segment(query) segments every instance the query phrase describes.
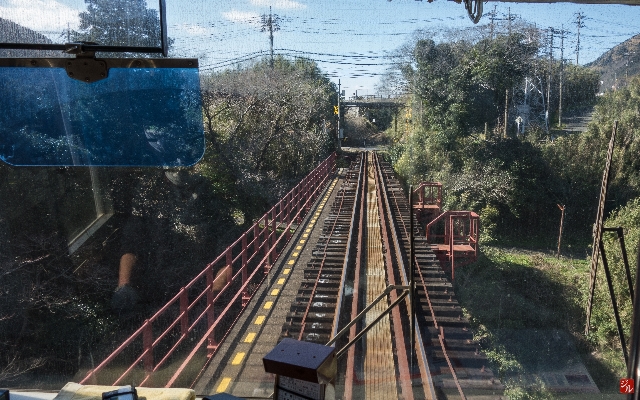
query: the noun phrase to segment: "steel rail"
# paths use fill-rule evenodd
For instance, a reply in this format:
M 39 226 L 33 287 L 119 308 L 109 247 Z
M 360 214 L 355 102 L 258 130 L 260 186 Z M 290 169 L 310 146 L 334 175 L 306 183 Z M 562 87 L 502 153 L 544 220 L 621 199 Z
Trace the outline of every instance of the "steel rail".
M 457 388 L 462 399 L 465 400 L 466 396 L 463 391 L 458 379 L 455 369 L 450 361 L 445 344 L 444 339 L 444 330 L 442 326 L 438 326 L 436 316 L 430 299 L 429 292 L 425 283 L 424 280 L 421 269 L 418 268 L 419 273 L 423 288 L 428 304 L 432 318 L 435 328 L 441 332 L 441 337 L 440 342 L 442 350 L 452 375 L 455 384 Z M 404 222 L 404 218 L 402 218 L 402 224 L 404 231 L 405 237 L 409 235 L 406 230 L 406 225 Z M 418 267 L 419 265 L 417 258 L 414 258 L 414 261 Z M 412 212 L 414 210 L 409 210 Z M 400 217 L 402 215 L 399 213 Z M 397 200 L 396 203 L 397 206 Z
M 362 211 L 362 195 L 359 190 L 364 184 L 364 180 L 363 180 L 366 162 L 364 161 L 366 157 L 364 153 L 360 153 L 360 169 L 356 186 L 356 191 L 354 199 L 354 204 L 351 216 L 351 221 L 346 248 L 345 256 L 343 266 L 341 280 L 342 283 L 339 288 L 336 307 L 336 313 L 334 317 L 333 328 L 331 336 L 335 336 L 338 330 L 339 319 L 341 314 L 342 304 L 346 279 L 346 275 L 348 270 L 348 265 L 351 258 L 353 232 L 357 222 L 356 213 L 359 206 Z M 360 245 L 361 241 L 358 241 L 358 245 Z
M 453 366 L 449 359 L 446 347 L 443 342 L 445 336 L 442 336 L 443 340 L 440 340 L 441 348 L 446 359 L 450 370 L 452 375 L 452 377 L 462 399 L 467 399 L 462 389 Z M 430 299 L 429 292 L 425 283 L 424 278 L 422 272 L 420 268 L 418 268 L 420 279 L 423 285 L 423 289 L 427 300 L 434 326 L 442 332 L 442 335 L 444 335 L 442 326 L 438 326 L 436 316 Z M 402 218 L 402 213 L 398 212 L 398 214 L 402 220 L 402 225 L 404 233 L 405 238 L 410 237 L 406 229 L 406 224 L 403 217 Z M 419 263 L 417 257 L 414 260 L 415 265 L 419 267 Z M 399 206 L 397 202 L 397 198 L 394 197 L 394 201 L 398 210 Z M 410 213 L 414 211 L 410 209 Z
M 446 345 L 444 335 L 444 329 L 441 325 L 439 329 L 440 333 L 438 336 L 439 341 L 442 349 L 443 349 L 443 354 L 449 367 L 453 373 L 454 369 L 447 352 L 446 351 Z M 454 371 L 454 382 L 459 392 L 462 399 L 465 400 L 467 399 L 457 378 Z
M 348 343 L 340 350 L 335 354 L 336 358 L 340 358 L 351 346 L 361 338 L 371 329 L 383 318 L 388 314 L 394 310 L 398 310 L 394 307 L 399 304 L 404 298 L 408 296 L 409 292 L 405 289 L 387 308 L 384 312 L 380 313 L 366 328 L 361 331 Z M 372 303 L 373 305 L 377 304 L 378 300 L 377 302 Z M 413 398 L 412 394 L 409 398 Z
M 342 190 L 340 201 L 335 220 L 334 220 L 323 250 L 324 255 L 319 267 L 317 277 L 315 280 L 307 305 L 300 324 L 301 328 L 297 339 L 301 341 L 306 327 L 306 321 L 310 308 L 313 303 L 318 284 L 327 258 L 327 249 L 335 230 L 335 228 L 339 221 L 339 217 L 343 207 L 347 194 L 347 190 Z M 336 307 L 336 313 L 334 317 L 334 329 L 336 327 L 340 312 L 340 301 L 338 301 Z M 354 222 L 353 213 L 352 211 L 351 223 L 348 238 L 349 236 L 348 243 L 350 243 L 351 236 L 353 236 L 353 230 Z M 345 258 L 347 258 L 349 253 L 349 244 L 347 244 L 347 248 L 345 254 Z M 359 183 L 362 175 L 361 168 L 358 174 L 358 181 Z M 355 200 L 353 206 L 355 211 L 357 198 Z M 343 270 L 343 280 L 340 282 L 344 282 L 344 267 Z M 348 181 L 346 179 L 343 185 L 346 185 Z M 342 284 L 340 290 L 342 290 Z
M 432 399 L 436 398 L 433 382 L 431 378 L 431 374 L 423 345 L 422 335 L 419 329 L 416 333 L 417 338 L 416 342 L 420 344 L 416 350 L 416 356 L 418 360 L 421 373 L 424 378 L 424 386 L 425 394 L 429 394 Z M 404 236 L 405 240 L 409 240 L 410 236 L 406 229 L 406 224 L 400 210 L 401 208 L 395 195 L 392 198 L 399 216 L 401 220 L 400 223 L 395 219 L 393 214 L 389 208 L 389 219 L 393 222 L 393 226 L 397 227 L 401 224 L 403 228 Z M 435 325 L 438 326 L 435 314 L 418 260 L 414 254 L 414 262 L 422 284 L 432 316 Z M 398 262 L 400 265 L 400 270 L 404 283 L 408 282 L 405 265 L 403 259 L 398 255 Z M 394 239 L 394 243 L 399 252 L 401 247 L 397 236 L 395 230 L 392 230 L 392 235 Z M 416 317 L 414 324 L 419 325 Z M 409 208 L 409 213 L 414 211 Z M 454 377 L 456 373 L 452 370 Z
M 363 316 L 369 311 L 390 293 L 395 290 L 407 290 L 408 288 L 402 285 L 388 285 L 382 293 L 362 310 L 339 332 L 334 336 L 333 336 L 331 340 L 324 345 L 327 346 L 332 346 L 336 341 L 347 333 L 349 329 L 353 327 L 360 319 Z M 375 325 L 373 322 L 367 325 Z
M 359 219 L 358 228 L 358 237 L 355 266 L 352 298 L 351 313 L 351 321 L 355 320 L 358 312 L 359 300 L 359 291 L 361 268 L 363 253 L 363 235 L 365 220 L 365 211 L 367 207 L 366 185 L 364 182 L 361 186 Z M 355 368 L 355 348 L 353 345 L 349 350 L 347 360 L 344 385 L 344 398 L 349 399 L 353 398 L 353 388 Z M 367 172 L 368 166 L 368 162 L 366 152 L 362 154 L 363 160 L 363 170 Z M 352 338 L 356 336 L 356 327 L 353 323 L 349 332 L 349 337 Z
M 395 285 L 393 262 L 391 255 L 391 242 L 388 236 L 388 230 L 394 231 L 389 227 L 392 227 L 393 221 L 385 216 L 385 211 L 390 212 L 388 201 L 386 204 L 386 210 L 384 199 L 388 199 L 385 183 L 382 176 L 382 172 L 377 154 L 374 152 L 372 155 L 374 162 L 376 193 L 381 233 L 382 233 L 383 245 L 387 250 L 384 255 L 386 260 L 387 276 L 390 285 Z M 409 358 L 407 355 L 407 349 L 404 338 L 404 331 L 402 326 L 400 313 L 397 307 L 392 310 L 391 314 L 393 322 L 393 330 L 396 344 L 397 354 L 398 370 L 401 378 L 404 377 L 411 378 L 411 372 L 409 369 Z M 401 379 L 400 384 L 404 399 L 410 400 L 414 398 L 412 386 L 411 382 L 406 379 Z M 398 297 L 393 291 L 389 296 L 391 302 L 395 304 Z M 398 255 L 400 248 L 396 246 L 396 255 Z

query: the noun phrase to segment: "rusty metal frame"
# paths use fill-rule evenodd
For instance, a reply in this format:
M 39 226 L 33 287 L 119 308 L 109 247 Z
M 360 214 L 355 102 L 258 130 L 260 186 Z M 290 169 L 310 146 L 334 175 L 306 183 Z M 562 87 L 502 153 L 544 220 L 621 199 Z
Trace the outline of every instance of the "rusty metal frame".
M 421 182 L 418 187 L 412 190 L 412 194 L 418 196 L 417 199 L 412 206 L 416 211 L 421 212 L 424 210 L 425 206 L 435 206 L 438 216 L 441 212 L 442 206 L 442 184 L 439 182 Z
M 226 316 L 234 303 L 240 299 L 242 306 L 238 313 L 242 313 L 255 291 L 250 292 L 247 287 L 252 283 L 261 284 L 278 256 L 277 246 L 284 244 L 291 239 L 291 231 L 294 221 L 299 221 L 307 212 L 328 181 L 330 175 L 335 169 L 336 154 L 334 152 L 309 174 L 262 217 L 174 296 L 167 304 L 162 307 L 103 361 L 98 366 L 87 373 L 81 384 L 96 381 L 98 373 L 106 368 L 117 356 L 132 349 L 132 345 L 141 337 L 143 344 L 142 352 L 135 360 L 112 384 L 118 386 L 142 362 L 145 376 L 140 386 L 150 381 L 152 375 L 161 368 L 182 342 L 193 333 L 195 327 L 202 321 L 206 320 L 207 331 L 170 379 L 165 387 L 171 387 L 204 343 L 208 343 L 208 360 L 216 352 L 220 343 L 215 342 L 215 329 Z M 214 280 L 214 268 L 221 265 L 231 265 L 235 273 L 231 281 L 218 293 L 214 296 L 211 290 Z M 162 340 L 169 337 L 179 325 L 180 332 L 176 341 L 158 363 L 154 362 L 154 351 Z M 179 307 L 179 314 L 154 338 L 153 327 L 174 305 Z M 219 316 L 215 316 L 214 305 L 234 287 L 241 286 Z M 205 282 L 205 287 L 189 304 L 189 290 Z M 204 310 L 190 323 L 189 314 L 197 305 L 204 306 Z M 234 321 L 227 330 L 231 329 L 237 320 L 236 315 Z M 205 304 L 200 303 L 206 298 Z
M 446 211 L 438 216 L 437 218 L 427 224 L 425 231 L 426 238 L 429 243 L 433 244 L 441 240 L 447 247 L 446 261 L 449 261 L 451 273 L 451 279 L 455 280 L 455 245 L 462 243 L 471 247 L 472 251 L 472 261 L 477 259 L 479 235 L 479 217 L 477 213 L 470 211 Z M 431 230 L 436 224 L 444 219 L 445 233 L 442 235 L 431 234 Z M 462 233 L 456 233 L 456 227 L 462 222 Z

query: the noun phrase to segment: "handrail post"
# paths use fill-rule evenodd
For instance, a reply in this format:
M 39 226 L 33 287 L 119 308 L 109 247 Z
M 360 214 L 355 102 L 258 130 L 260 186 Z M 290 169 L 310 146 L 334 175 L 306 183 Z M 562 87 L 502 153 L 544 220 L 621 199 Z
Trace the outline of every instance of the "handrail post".
M 180 316 L 181 324 L 181 335 L 185 336 L 188 332 L 189 323 L 188 310 L 188 293 L 184 286 L 182 287 L 180 293 L 180 310 L 181 318 Z
M 145 370 L 145 377 L 148 377 L 153 371 L 153 332 L 151 323 L 149 319 L 145 320 L 143 335 L 143 350 L 145 354 L 143 358 L 144 372 Z
M 296 216 L 295 221 L 298 224 L 300 224 L 302 220 L 301 216 L 299 215 L 298 214 L 300 203 L 300 198 L 299 193 L 300 195 L 300 189 L 298 184 L 294 189 L 293 196 L 293 204 Z
M 271 240 L 269 245 L 270 249 L 270 264 L 273 265 L 277 256 L 277 253 L 275 247 L 276 240 L 278 235 L 277 233 L 276 214 L 276 209 L 274 205 L 271 214 L 271 223 L 272 229 L 271 236 Z
M 254 254 L 259 252 L 260 244 L 260 236 L 259 223 L 255 223 L 253 227 L 253 238 L 254 248 L 253 252 Z
M 265 274 L 269 272 L 270 268 L 270 263 L 269 250 L 270 252 L 269 243 L 270 234 L 269 229 L 269 223 L 268 212 L 263 219 L 263 224 L 264 226 L 261 233 L 261 242 L 260 247 L 263 253 L 266 258 L 266 262 L 264 268 Z
M 232 247 L 231 247 L 227 249 L 226 254 L 226 265 L 231 267 L 233 270 L 233 254 Z
M 411 184 L 409 191 L 409 201 L 410 223 L 410 235 L 409 240 L 410 244 L 409 259 L 409 295 L 410 317 L 410 347 L 412 355 L 411 356 L 411 370 L 413 373 L 413 362 L 414 356 L 416 335 L 415 304 L 416 299 L 415 294 L 415 275 L 414 271 L 415 267 L 414 230 L 414 212 L 413 208 L 414 204 L 413 199 L 413 187 Z M 420 191 L 423 195 L 424 188 Z
M 449 238 L 450 255 L 451 265 L 451 273 L 452 279 L 451 277 L 452 282 L 454 280 L 455 258 L 454 253 L 455 255 L 454 244 L 454 227 L 453 220 L 454 222 L 454 217 L 452 214 L 449 219 L 449 226 L 450 224 L 449 233 L 450 233 Z
M 207 291 L 207 306 L 209 307 L 207 311 L 207 329 L 211 328 L 215 320 L 214 303 L 214 295 L 212 290 L 214 277 L 213 274 L 213 267 L 207 269 L 206 275 Z M 215 328 L 209 336 L 207 342 L 207 348 L 208 356 L 211 356 L 215 351 L 217 347 L 217 343 L 215 339 Z
M 282 201 L 283 201 L 284 206 L 281 218 L 285 226 L 286 233 L 286 237 L 287 243 L 291 237 L 290 230 L 288 227 L 290 220 L 290 198 L 291 192 L 288 192 L 285 196 Z
M 247 266 L 248 260 L 247 251 L 248 253 L 247 236 L 245 232 L 242 237 L 242 264 L 241 268 L 242 280 L 242 286 L 247 280 Z M 248 302 L 250 297 L 246 288 L 242 294 L 242 302 L 243 308 Z

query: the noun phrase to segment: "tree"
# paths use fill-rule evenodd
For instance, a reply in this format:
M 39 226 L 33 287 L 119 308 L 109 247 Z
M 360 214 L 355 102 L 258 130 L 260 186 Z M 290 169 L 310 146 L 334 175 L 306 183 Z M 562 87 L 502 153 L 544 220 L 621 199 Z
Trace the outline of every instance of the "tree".
M 102 45 L 152 47 L 160 47 L 160 23 L 159 16 L 156 10 L 148 9 L 145 0 L 85 0 L 88 9 L 79 14 L 80 20 L 79 30 L 72 32 L 72 40 L 94 42 Z M 128 56 L 141 57 L 141 54 L 127 54 Z M 110 58 L 118 55 L 108 54 Z M 173 41 L 169 39 L 169 45 Z
M 309 171 L 333 149 L 329 123 L 332 119 L 336 93 L 334 85 L 322 75 L 315 63 L 300 59 L 292 61 L 277 56 L 272 70 L 267 59 L 242 69 L 205 76 L 202 81 L 205 127 L 209 147 L 203 161 L 210 174 L 215 175 L 218 182 L 226 182 L 228 194 L 243 204 L 241 208 L 251 216 L 261 213 L 265 205 L 271 204 L 286 192 L 291 185 Z M 251 204 L 247 199 L 255 199 L 259 204 Z

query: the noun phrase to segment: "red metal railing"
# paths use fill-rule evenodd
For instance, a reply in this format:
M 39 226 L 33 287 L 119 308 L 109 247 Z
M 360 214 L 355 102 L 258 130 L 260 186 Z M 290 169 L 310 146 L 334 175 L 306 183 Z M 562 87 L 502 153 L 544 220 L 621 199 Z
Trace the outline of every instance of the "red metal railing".
M 445 254 L 446 260 L 450 262 L 452 278 L 454 280 L 454 274 L 456 251 L 465 258 L 471 261 L 477 259 L 479 231 L 479 216 L 475 212 L 469 211 L 448 211 L 443 213 L 427 224 L 425 232 L 428 243 L 433 244 L 446 246 Z M 444 234 L 436 234 L 432 232 L 440 221 L 444 221 Z M 436 251 L 436 255 L 444 250 L 439 246 Z
M 412 192 L 418 195 L 417 202 L 414 203 L 414 207 L 428 205 L 432 205 L 437 206 L 439 210 L 442 205 L 442 184 L 439 182 L 421 182 L 417 188 Z
M 160 386 L 171 387 L 181 376 L 196 354 L 207 344 L 207 355 L 209 359 L 216 351 L 277 259 L 281 250 L 290 239 L 293 231 L 292 224 L 300 222 L 322 190 L 335 168 L 336 156 L 334 152 L 308 175 L 239 238 L 185 286 L 164 306 L 150 318 L 99 365 L 90 371 L 80 383 L 95 383 L 109 381 L 113 385 L 138 381 L 137 386 Z M 233 272 L 232 280 L 217 294 L 212 291 L 214 281 L 224 277 L 214 277 L 214 270 L 230 265 Z M 181 344 L 186 345 L 187 339 L 198 341 L 186 357 L 176 354 Z M 152 382 L 152 378 L 163 366 L 163 376 L 170 376 L 164 385 Z M 183 360 L 177 368 L 168 366 L 172 355 Z M 135 359 L 132 361 L 114 363 L 119 356 Z M 114 381 L 108 375 L 117 376 Z M 225 306 L 222 311 L 217 312 L 221 306 Z M 157 356 L 161 357 L 159 362 L 155 362 Z M 206 323 L 206 330 L 201 326 Z

